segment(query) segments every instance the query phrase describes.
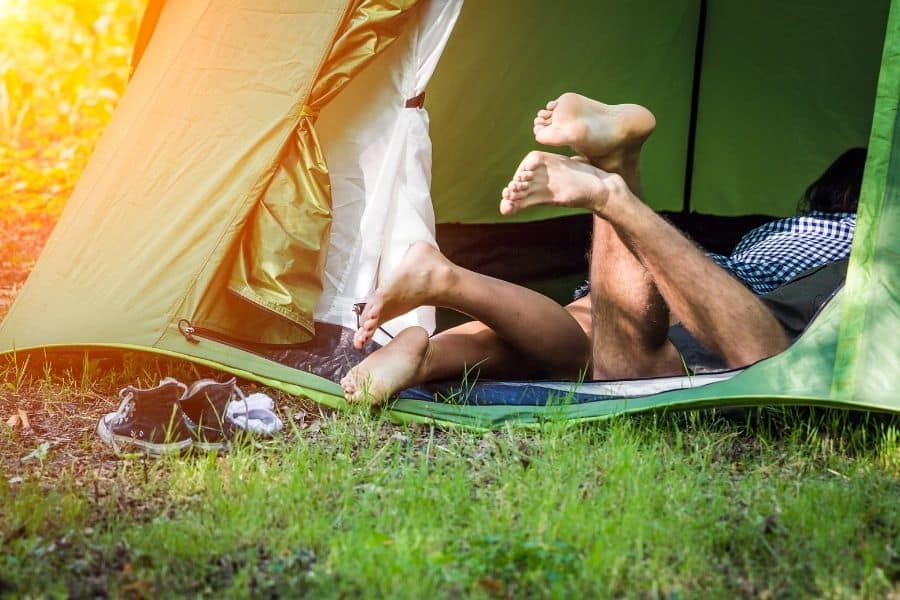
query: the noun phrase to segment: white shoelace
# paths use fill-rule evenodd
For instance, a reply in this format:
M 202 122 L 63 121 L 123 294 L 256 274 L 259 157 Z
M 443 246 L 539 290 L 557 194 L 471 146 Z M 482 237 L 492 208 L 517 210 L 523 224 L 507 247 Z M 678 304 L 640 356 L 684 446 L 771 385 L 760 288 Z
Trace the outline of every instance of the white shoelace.
M 134 398 L 133 391 L 129 388 L 126 387 L 119 390 L 118 394 L 120 399 L 120 404 L 117 410 L 109 415 L 107 421 L 111 424 L 120 424 L 126 420 L 134 410 Z

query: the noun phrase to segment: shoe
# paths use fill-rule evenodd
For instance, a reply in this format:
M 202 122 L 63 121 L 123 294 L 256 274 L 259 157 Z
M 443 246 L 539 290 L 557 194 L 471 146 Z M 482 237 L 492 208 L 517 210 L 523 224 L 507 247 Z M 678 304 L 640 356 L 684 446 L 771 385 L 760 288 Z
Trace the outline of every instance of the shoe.
M 172 378 L 165 378 L 154 388 L 144 389 L 128 386 L 118 391 L 121 402 L 118 410 L 101 417 L 97 427 L 98 436 L 118 453 L 122 447 L 132 446 L 155 456 L 181 452 L 190 448 L 193 444 L 194 436 L 185 419 L 180 402 L 187 392 L 187 386 Z
M 246 397 L 236 384 L 236 379 L 232 378 L 225 382 L 218 382 L 212 379 L 201 379 L 192 384 L 179 404 L 188 418 L 188 424 L 194 434 L 194 446 L 203 450 L 216 451 L 228 448 L 236 430 L 235 424 L 228 414 L 228 405 L 233 400 L 243 401 Z

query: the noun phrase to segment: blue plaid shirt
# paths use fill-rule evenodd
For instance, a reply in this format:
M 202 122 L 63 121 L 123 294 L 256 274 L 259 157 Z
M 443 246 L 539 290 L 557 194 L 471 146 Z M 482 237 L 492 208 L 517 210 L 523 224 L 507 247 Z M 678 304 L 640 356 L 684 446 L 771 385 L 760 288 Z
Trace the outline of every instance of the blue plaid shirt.
M 777 220 L 757 228 L 745 235 L 730 256 L 708 254 L 714 261 L 740 279 L 757 294 L 764 294 L 786 283 L 798 275 L 812 268 L 849 257 L 856 220 L 856 213 L 826 213 L 814 211 L 805 215 Z

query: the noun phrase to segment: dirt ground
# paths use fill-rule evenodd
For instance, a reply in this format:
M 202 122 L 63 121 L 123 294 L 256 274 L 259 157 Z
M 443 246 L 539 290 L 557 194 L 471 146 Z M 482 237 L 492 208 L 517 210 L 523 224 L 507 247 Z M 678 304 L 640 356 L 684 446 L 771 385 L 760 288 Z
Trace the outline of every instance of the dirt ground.
M 7 214 L 0 216 L 0 321 L 6 315 L 14 299 L 34 265 L 55 224 L 55 218 L 46 215 Z
M 38 356 L 24 364 L 16 364 L 10 360 L 0 363 L 0 471 L 12 486 L 26 478 L 44 481 L 49 489 L 59 479 L 81 474 L 94 485 L 96 494 L 102 494 L 103 481 L 113 481 L 121 469 L 121 461 L 95 434 L 98 418 L 118 407 L 117 389 L 127 384 L 152 386 L 160 376 L 173 375 L 187 382 L 204 377 L 222 378 L 221 372 L 151 356 L 136 353 L 125 355 L 101 355 L 84 362 L 83 358 L 55 360 L 52 371 Z M 55 226 L 55 218 L 41 215 L 7 214 L 0 216 L 0 320 L 4 319 Z M 280 415 L 285 422 L 307 433 L 316 433 L 318 419 L 330 412 L 313 403 L 247 382 L 241 382 L 242 389 L 247 392 L 264 391 L 274 398 Z

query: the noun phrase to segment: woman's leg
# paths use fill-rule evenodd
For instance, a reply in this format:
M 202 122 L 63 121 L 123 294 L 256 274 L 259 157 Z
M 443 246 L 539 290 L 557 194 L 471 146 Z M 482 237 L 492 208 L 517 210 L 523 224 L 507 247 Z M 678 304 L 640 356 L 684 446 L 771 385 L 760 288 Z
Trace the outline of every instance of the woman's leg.
M 545 376 L 578 377 L 590 362 L 590 342 L 581 324 L 570 312 L 545 296 L 523 287 L 472 272 L 453 264 L 429 244 L 417 243 L 411 246 L 391 281 L 377 290 L 361 315 L 361 326 L 353 341 L 360 348 L 370 339 L 381 323 L 422 305 L 450 308 L 479 320 L 441 333 L 429 340 L 421 328 L 410 328 L 354 368 L 342 381 L 348 400 L 356 401 L 364 398 L 378 405 L 399 389 L 428 380 L 459 376 L 467 369 L 477 368 L 482 375 L 501 377 L 538 375 Z

